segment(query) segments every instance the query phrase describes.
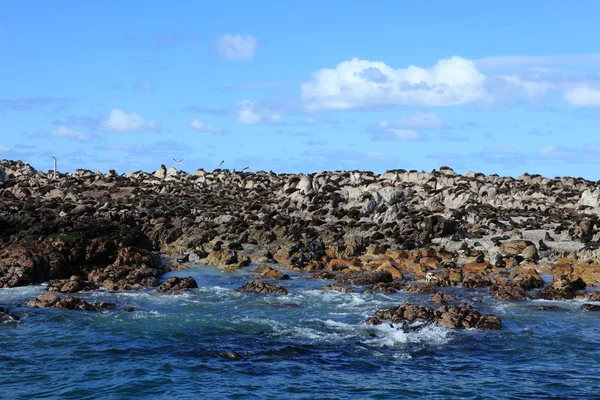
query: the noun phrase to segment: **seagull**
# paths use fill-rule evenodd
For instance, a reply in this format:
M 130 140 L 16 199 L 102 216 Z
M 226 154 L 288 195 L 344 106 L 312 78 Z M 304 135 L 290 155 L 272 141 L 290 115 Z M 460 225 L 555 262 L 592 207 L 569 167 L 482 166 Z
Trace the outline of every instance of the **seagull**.
M 243 171 L 247 170 L 251 167 L 247 166 L 243 168 L 242 171 Z
M 219 168 L 224 162 L 224 160 L 222 160 L 218 165 Z
M 183 161 L 183 159 L 177 160 L 178 159 L 173 159 L 173 162 L 174 160 L 177 164 L 181 165 Z

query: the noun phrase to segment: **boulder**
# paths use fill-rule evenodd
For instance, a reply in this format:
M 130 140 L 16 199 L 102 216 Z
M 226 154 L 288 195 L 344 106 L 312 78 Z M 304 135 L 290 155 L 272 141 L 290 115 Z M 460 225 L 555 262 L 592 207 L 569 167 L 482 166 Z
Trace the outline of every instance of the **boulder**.
M 86 311 L 104 311 L 113 310 L 116 308 L 115 304 L 106 302 L 90 303 L 85 300 L 70 296 L 62 298 L 52 293 L 48 293 L 37 297 L 27 303 L 27 306 L 31 308 L 51 308 Z
M 47 285 L 46 290 L 50 292 L 69 293 L 75 293 L 87 290 L 92 290 L 96 289 L 96 285 L 88 281 L 84 281 L 81 277 L 75 275 L 68 279 L 60 280 L 53 281 Z
M 490 289 L 490 293 L 493 298 L 497 300 L 506 300 L 510 301 L 515 300 L 526 300 L 526 293 L 523 287 L 513 282 L 503 282 L 495 285 Z
M 280 286 L 269 283 L 256 280 L 247 283 L 238 289 L 238 291 L 255 293 L 262 294 L 272 294 L 287 295 L 288 291 L 284 288 Z
M 167 280 L 157 287 L 156 291 L 163 294 L 168 293 L 179 293 L 187 291 L 191 289 L 198 288 L 197 283 L 193 277 L 182 277 L 184 278 L 176 277 L 172 277 L 167 279 Z
M 394 279 L 391 273 L 387 271 L 359 271 L 350 273 L 338 275 L 336 279 L 339 283 L 355 285 L 373 285 L 382 282 L 392 282 Z
M 373 325 L 377 325 L 383 320 L 387 320 L 394 324 L 399 323 L 413 323 L 417 322 L 430 323 L 435 323 L 439 326 L 452 329 L 464 329 L 473 328 L 487 330 L 497 330 L 501 329 L 501 320 L 498 316 L 491 314 L 483 315 L 469 306 L 461 307 L 455 305 L 451 306 L 444 305 L 435 310 L 430 307 L 426 307 L 410 304 L 403 304 L 384 311 L 377 311 L 374 317 L 368 319 L 367 323 Z
M 524 250 L 530 246 L 536 246 L 533 242 L 526 240 L 515 240 L 511 241 L 507 241 L 502 243 L 500 247 L 500 251 L 503 255 L 510 256 L 515 256 L 523 253 Z M 533 250 L 527 250 L 531 252 Z M 537 249 L 535 253 L 537 255 Z
M 442 292 L 437 292 L 431 296 L 430 301 L 433 303 L 445 304 L 450 302 L 455 301 L 455 297 L 453 295 L 444 293 Z
M 325 291 L 338 291 L 344 293 L 351 293 L 353 292 L 352 288 L 341 286 L 343 285 L 333 284 L 328 284 L 330 285 L 326 285 L 323 289 Z

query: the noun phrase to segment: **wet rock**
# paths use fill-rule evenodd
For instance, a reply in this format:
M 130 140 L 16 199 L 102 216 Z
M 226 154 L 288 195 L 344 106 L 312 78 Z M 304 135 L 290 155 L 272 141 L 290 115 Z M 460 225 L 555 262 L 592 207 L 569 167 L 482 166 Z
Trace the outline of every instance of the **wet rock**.
M 525 270 L 519 275 L 515 277 L 513 281 L 521 287 L 526 291 L 527 291 L 543 287 L 545 283 L 538 273 L 534 270 Z
M 62 298 L 51 293 L 50 293 L 36 297 L 36 298 L 27 302 L 27 306 L 31 308 L 53 308 L 70 310 L 91 311 L 106 311 L 116 309 L 116 304 L 104 302 L 94 303 L 90 303 L 79 298 L 70 296 Z
M 289 275 L 285 274 L 278 270 L 266 265 L 262 265 L 255 268 L 256 274 L 252 275 L 251 278 L 254 279 L 268 278 L 277 279 L 289 279 Z
M 586 293 L 587 297 L 587 300 L 592 301 L 600 301 L 600 292 L 598 291 L 594 292 L 588 292 Z
M 513 282 L 505 282 L 494 285 L 490 290 L 490 293 L 493 298 L 497 300 L 510 301 L 516 300 L 519 301 L 526 300 L 526 293 L 524 289 L 519 285 Z
M 435 293 L 437 288 L 435 284 L 428 282 L 415 282 L 406 285 L 403 290 L 410 293 L 431 294 Z
M 42 245 L 31 245 L 13 244 L 0 249 L 0 287 L 14 287 L 40 283 L 47 280 L 56 279 L 68 274 L 71 270 L 69 263 L 60 251 L 50 246 Z
M 433 303 L 445 304 L 448 303 L 455 301 L 455 297 L 453 295 L 441 292 L 437 292 L 431 296 L 430 301 Z
M 93 270 L 88 275 L 88 279 L 92 282 L 98 285 L 102 285 L 109 290 L 132 290 L 141 287 L 151 287 L 158 286 L 159 282 L 159 278 L 162 274 L 162 268 L 160 264 L 160 259 L 154 254 L 146 250 L 130 247 L 119 250 L 117 258 L 114 263 L 105 268 Z
M 81 277 L 75 275 L 70 278 L 63 280 L 57 280 L 50 283 L 45 289 L 50 292 L 67 293 L 75 293 L 88 290 L 93 290 L 97 288 L 94 284 L 88 281 L 83 280 Z
M 347 287 L 335 284 L 328 284 L 330 285 L 326 285 L 323 289 L 325 291 L 338 291 L 344 293 L 351 293 L 353 292 L 352 288 Z
M 426 307 L 410 304 L 404 304 L 384 311 L 377 311 L 373 319 L 367 320 L 372 324 L 382 320 L 389 320 L 392 324 L 401 323 L 412 323 L 416 322 L 435 323 L 439 326 L 452 329 L 465 329 L 472 328 L 488 330 L 497 330 L 501 329 L 501 319 L 497 316 L 492 314 L 484 315 L 469 307 L 449 306 L 444 305 L 435 310 L 430 307 Z
M 540 298 L 548 300 L 562 300 L 575 298 L 577 292 L 585 289 L 586 285 L 584 281 L 580 278 L 575 279 L 567 275 L 562 275 L 558 276 L 555 276 L 552 283 L 541 290 L 539 294 Z
M 390 282 L 380 282 L 373 285 L 373 289 L 381 293 L 389 294 L 398 292 L 402 287 L 403 286 L 403 282 L 399 279 L 395 279 L 394 281 Z
M 392 275 L 387 271 L 361 271 L 351 273 L 338 275 L 335 279 L 340 283 L 355 285 L 374 285 L 381 282 L 392 282 L 394 279 Z
M 238 289 L 238 291 L 255 293 L 264 294 L 272 294 L 287 295 L 288 291 L 283 287 L 266 282 L 255 280 L 247 283 Z
M 382 323 L 382 322 L 379 318 L 375 317 L 370 317 L 364 322 L 368 325 L 374 325 L 372 326 L 381 325 Z
M 191 289 L 198 288 L 198 285 L 194 277 L 182 277 L 184 278 L 176 277 L 172 277 L 167 279 L 167 280 L 157 287 L 156 292 L 165 294 L 169 292 L 169 294 L 185 292 Z
M 234 351 L 227 351 L 229 352 L 224 352 L 220 353 L 220 356 L 231 360 L 238 360 L 242 358 L 242 357 L 238 352 Z
M 557 306 L 545 305 L 531 305 L 526 307 L 529 309 L 539 311 L 567 311 L 565 308 Z
M 600 305 L 596 305 L 587 303 L 585 303 L 580 307 L 581 309 L 581 310 L 589 312 L 596 312 L 600 311 Z

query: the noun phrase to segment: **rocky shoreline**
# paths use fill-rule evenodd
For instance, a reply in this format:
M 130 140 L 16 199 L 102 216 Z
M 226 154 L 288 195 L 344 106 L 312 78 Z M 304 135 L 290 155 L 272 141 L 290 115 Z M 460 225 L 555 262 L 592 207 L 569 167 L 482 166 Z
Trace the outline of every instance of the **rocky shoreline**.
M 569 177 L 551 179 L 527 174 L 516 179 L 468 172 L 461 176 L 445 166 L 431 173 L 395 170 L 380 175 L 363 171 L 320 172 L 306 175 L 197 170 L 194 175 L 162 166 L 155 173 L 137 172 L 120 175 L 113 171 L 102 173 L 80 169 L 71 174 L 58 174 L 57 179 L 22 162 L 0 160 L 0 289 L 49 282 L 47 294 L 31 301 L 30 307 L 53 307 L 93 311 L 113 310 L 115 305 L 103 303 L 94 305 L 72 295 L 101 287 L 114 292 L 156 287 L 159 293 L 172 294 L 198 287 L 192 280 L 169 279 L 159 287 L 163 274 L 173 269 L 185 269 L 188 263 L 210 264 L 227 272 L 254 265 L 254 276 L 240 290 L 266 294 L 286 294 L 286 289 L 269 281 L 289 278 L 288 272 L 306 273 L 315 278 L 333 280 L 324 290 L 431 293 L 431 302 L 444 304 L 437 309 L 408 304 L 379 312 L 366 323 L 432 323 L 451 328 L 501 329 L 501 322 L 495 315 L 482 315 L 467 304 L 458 304 L 444 288 L 487 289 L 491 297 L 500 301 L 520 301 L 536 298 L 554 300 L 577 299 L 600 301 L 600 295 L 592 288 L 600 283 L 600 191 L 598 183 Z M 593 312 L 599 307 L 585 303 L 581 309 Z

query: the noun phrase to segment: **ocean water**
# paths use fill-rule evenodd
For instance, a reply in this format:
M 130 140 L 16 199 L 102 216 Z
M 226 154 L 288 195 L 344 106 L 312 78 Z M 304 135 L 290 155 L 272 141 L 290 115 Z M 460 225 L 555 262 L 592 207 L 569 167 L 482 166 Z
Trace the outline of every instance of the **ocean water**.
M 193 276 L 201 287 L 183 295 L 160 295 L 153 290 L 131 293 L 96 292 L 83 295 L 88 301 L 109 301 L 137 308 L 134 312 L 111 311 L 102 313 L 26 308 L 25 302 L 45 292 L 45 285 L 0 290 L 0 306 L 8 306 L 21 317 L 21 322 L 0 325 L 0 398 L 15 399 L 199 399 L 403 399 L 506 399 L 600 399 L 600 313 L 580 311 L 581 301 L 509 303 L 490 300 L 479 290 L 465 291 L 450 289 L 459 299 L 472 302 L 479 311 L 498 314 L 504 322 L 502 331 L 452 330 L 432 326 L 408 334 L 387 324 L 376 326 L 365 325 L 364 320 L 380 310 L 408 301 L 424 304 L 429 296 L 403 293 L 392 294 L 340 293 L 320 290 L 329 282 L 310 280 L 296 274 L 289 281 L 277 281 L 291 292 L 287 296 L 241 293 L 234 290 L 249 280 L 251 269 L 230 273 L 223 273 L 211 267 L 197 266 L 165 276 Z M 552 304 L 566 307 L 567 311 L 536 311 L 525 308 L 532 304 Z M 235 360 L 223 355 L 232 350 L 242 356 Z

